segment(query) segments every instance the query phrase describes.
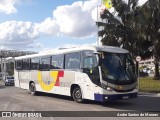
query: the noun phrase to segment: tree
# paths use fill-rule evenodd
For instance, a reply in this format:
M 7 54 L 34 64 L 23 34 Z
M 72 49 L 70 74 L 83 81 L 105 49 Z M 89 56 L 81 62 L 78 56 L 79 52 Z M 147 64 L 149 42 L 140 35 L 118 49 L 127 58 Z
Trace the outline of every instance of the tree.
M 108 45 L 122 47 L 129 50 L 130 52 L 134 57 L 141 54 L 145 51 L 146 51 L 146 47 L 142 47 L 142 42 L 143 44 L 145 43 L 144 38 L 142 32 L 140 28 L 141 27 L 139 23 L 138 25 L 137 22 L 138 20 L 142 21 L 141 20 L 139 17 L 140 11 L 140 7 L 137 5 L 138 1 L 139 0 L 129 0 L 128 3 L 125 2 L 121 0 L 112 0 L 112 3 L 117 15 L 115 15 L 111 14 L 108 10 L 105 10 L 101 17 L 105 23 L 103 22 L 99 22 L 98 25 L 100 27 L 104 26 L 103 27 L 105 28 L 99 31 L 99 36 L 103 37 L 102 38 L 102 41 L 101 39 L 103 45 Z
M 145 20 L 144 19 L 143 30 L 148 40 L 149 42 L 150 40 L 151 47 L 149 49 L 152 51 L 155 61 L 154 60 L 155 66 L 155 79 L 159 79 L 159 66 L 160 54 L 159 50 L 160 52 L 160 39 L 159 41 L 160 35 L 160 0 L 148 0 L 148 2 L 143 6 L 141 10 L 143 13 L 143 17 Z
M 13 76 L 14 74 L 14 64 L 15 63 L 11 62 L 6 64 L 7 70 L 8 75 L 9 75 Z
M 157 62 L 159 60 L 158 56 L 159 56 L 157 51 L 160 47 L 158 41 L 158 35 L 154 36 L 154 32 L 157 32 L 158 29 L 157 29 L 153 31 L 153 24 L 155 29 L 155 20 L 157 25 L 157 17 L 156 18 L 152 16 L 153 11 L 149 11 L 151 10 L 147 6 L 148 3 L 142 6 L 137 6 L 138 0 L 128 0 L 128 4 L 123 1 L 119 0 L 112 0 L 112 3 L 117 15 L 116 15 L 111 14 L 107 9 L 101 16 L 101 18 L 106 21 L 104 22 L 99 22 L 97 25 L 100 27 L 104 26 L 103 27 L 105 28 L 99 31 L 99 36 L 101 36 L 103 40 L 101 40 L 103 45 L 110 45 L 122 47 L 129 50 L 130 52 L 134 57 L 138 55 L 142 56 L 143 59 L 151 57 L 153 54 L 156 59 Z M 154 12 L 154 16 L 155 16 L 159 16 L 159 12 Z M 152 6 L 154 9 L 154 5 L 149 5 Z M 155 40 L 153 42 L 151 38 Z M 151 19 L 153 22 L 150 23 Z M 156 11 L 159 9 L 157 7 Z M 154 75 L 157 76 L 158 74 Z
M 143 54 L 144 51 L 146 51 L 146 47 L 142 46 L 141 42 L 146 44 L 145 37 L 144 37 L 140 28 L 141 27 L 140 24 L 137 24 L 138 19 L 140 21 L 142 20 L 138 17 L 140 13 L 140 7 L 137 5 L 138 1 L 139 0 L 129 0 L 128 4 L 121 0 L 113 0 L 112 4 L 116 11 L 117 16 L 112 14 L 107 10 L 105 10 L 101 17 L 103 20 L 104 21 L 104 19 L 106 20 L 104 24 L 104 22 L 99 22 L 98 21 L 98 26 L 101 27 L 103 26 L 105 28 L 99 31 L 99 36 L 103 37 L 102 38 L 102 44 L 106 45 L 110 45 L 122 47 L 129 50 L 132 54 L 134 56 L 138 55 L 139 54 Z

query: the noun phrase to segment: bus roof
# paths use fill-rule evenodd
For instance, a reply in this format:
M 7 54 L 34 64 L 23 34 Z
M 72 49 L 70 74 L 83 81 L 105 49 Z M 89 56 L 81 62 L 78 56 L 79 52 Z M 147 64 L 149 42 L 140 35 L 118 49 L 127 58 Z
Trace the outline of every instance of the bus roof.
M 118 47 L 108 46 L 96 46 L 87 45 L 83 46 L 70 48 L 56 49 L 52 51 L 44 52 L 36 54 L 29 55 L 17 57 L 15 57 L 15 60 L 17 60 L 31 58 L 39 57 L 44 56 L 54 55 L 55 53 L 55 55 L 58 54 L 70 53 L 78 51 L 87 50 L 92 50 L 96 52 L 99 51 L 103 51 L 113 53 L 130 53 L 126 50 Z

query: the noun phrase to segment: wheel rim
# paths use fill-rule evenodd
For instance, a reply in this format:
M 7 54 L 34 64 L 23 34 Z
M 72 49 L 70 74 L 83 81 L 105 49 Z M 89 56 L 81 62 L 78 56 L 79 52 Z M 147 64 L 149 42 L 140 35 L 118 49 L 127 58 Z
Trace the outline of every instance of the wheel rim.
M 78 90 L 75 92 L 75 96 L 77 99 L 81 99 L 82 95 L 81 96 L 81 92 L 82 91 Z

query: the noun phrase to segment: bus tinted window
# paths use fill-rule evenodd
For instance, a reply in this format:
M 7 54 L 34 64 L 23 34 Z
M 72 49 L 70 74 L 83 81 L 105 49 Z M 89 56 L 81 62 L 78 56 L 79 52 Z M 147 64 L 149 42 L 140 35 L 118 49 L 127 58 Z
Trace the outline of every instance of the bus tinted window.
M 23 66 L 22 69 L 25 70 L 29 70 L 30 68 L 30 60 L 28 59 L 24 59 L 22 65 Z
M 51 68 L 52 69 L 63 69 L 64 63 L 64 55 L 54 55 L 53 57 L 52 55 Z
M 80 67 L 80 53 L 76 52 L 78 53 L 74 53 L 66 54 L 65 57 L 65 69 L 79 69 Z
M 84 57 L 83 64 L 83 68 L 92 68 L 97 66 L 97 61 L 96 56 L 90 56 L 88 57 Z
M 50 68 L 50 57 L 46 57 L 48 58 L 41 58 L 41 70 L 49 70 Z
M 31 70 L 38 70 L 39 68 L 39 58 L 35 58 L 31 59 Z
M 17 62 L 16 60 L 16 70 L 21 70 L 22 68 L 22 60 L 18 60 Z

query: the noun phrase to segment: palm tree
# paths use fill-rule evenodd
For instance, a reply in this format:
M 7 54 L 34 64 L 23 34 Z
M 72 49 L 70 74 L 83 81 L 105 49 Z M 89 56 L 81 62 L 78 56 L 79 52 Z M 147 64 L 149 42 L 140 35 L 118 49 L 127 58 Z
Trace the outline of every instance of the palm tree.
M 137 40 L 141 38 L 136 36 L 140 33 L 139 30 L 140 29 L 137 29 L 138 24 L 136 24 L 136 18 L 137 12 L 139 9 L 138 5 L 137 7 L 138 0 L 129 0 L 128 4 L 123 1 L 119 0 L 113 0 L 112 5 L 113 3 L 113 6 L 117 12 L 116 13 L 117 15 L 115 16 L 112 14 L 107 10 L 105 10 L 101 17 L 105 23 L 103 22 L 99 22 L 98 25 L 100 27 L 104 26 L 103 27 L 105 28 L 99 31 L 99 36 L 103 37 L 102 38 L 101 42 L 103 43 L 101 44 L 107 45 L 120 46 L 127 49 L 134 55 L 135 55 L 139 52 L 140 54 L 141 48 L 139 43 L 139 46 Z M 137 48 L 135 52 L 135 47 Z
M 103 22 L 99 22 L 96 24 L 100 27 L 101 27 L 105 28 L 99 31 L 99 37 L 100 35 L 102 39 L 101 41 L 103 45 L 110 45 L 115 46 L 122 47 L 129 50 L 131 54 L 135 57 L 138 55 L 142 56 L 142 58 L 150 57 L 152 54 L 152 52 L 150 50 L 152 44 L 146 35 L 146 32 L 144 28 L 146 28 L 146 19 L 148 19 L 144 17 L 145 15 L 143 10 L 141 9 L 143 6 L 141 7 L 136 4 L 138 4 L 138 0 L 128 0 L 128 3 L 125 2 L 121 0 L 112 0 L 112 3 L 117 15 L 115 15 L 106 10 L 104 12 L 101 16 Z
M 159 41 L 160 35 L 160 0 L 150 0 L 142 6 L 141 7 L 137 6 L 138 0 L 128 0 L 128 4 L 123 1 L 119 0 L 112 0 L 113 8 L 114 6 L 117 15 L 112 15 L 107 9 L 101 16 L 101 18 L 106 22 L 99 22 L 96 24 L 100 27 L 101 27 L 105 28 L 99 31 L 99 36 L 103 37 L 102 38 L 102 44 L 107 45 L 120 46 L 127 49 L 131 52 L 133 56 L 141 55 L 144 59 L 153 55 L 155 59 L 155 79 L 159 79 L 159 74 L 160 46 L 160 39 Z

